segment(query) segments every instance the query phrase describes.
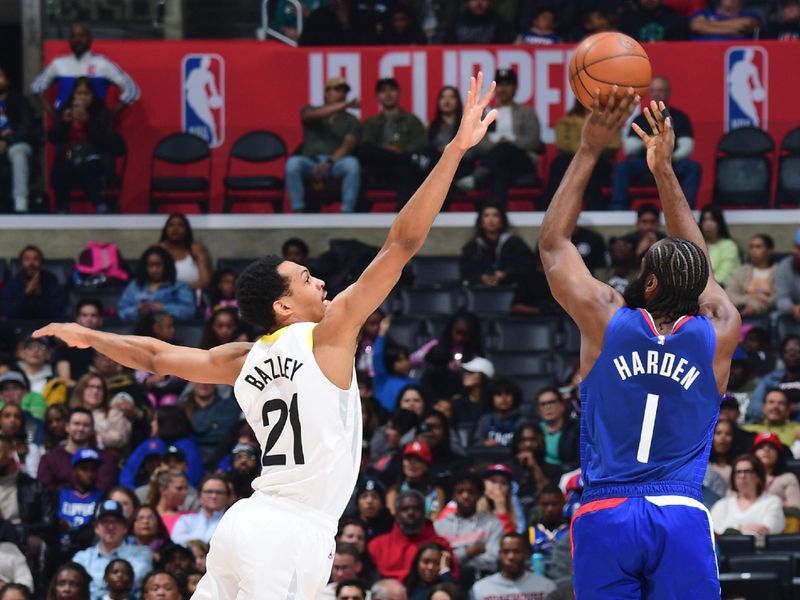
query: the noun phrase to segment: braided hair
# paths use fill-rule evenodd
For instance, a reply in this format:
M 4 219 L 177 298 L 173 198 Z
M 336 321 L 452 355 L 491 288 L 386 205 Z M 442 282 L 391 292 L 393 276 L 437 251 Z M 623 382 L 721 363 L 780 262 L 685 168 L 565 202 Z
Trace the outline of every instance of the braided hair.
M 659 243 L 653 245 L 644 256 L 646 273 L 651 273 L 658 278 L 660 293 L 646 306 L 650 313 L 669 320 L 676 320 L 684 315 L 693 315 L 699 313 L 699 297 L 708 283 L 709 273 L 708 259 L 702 250 L 694 242 L 676 237 L 667 237 Z

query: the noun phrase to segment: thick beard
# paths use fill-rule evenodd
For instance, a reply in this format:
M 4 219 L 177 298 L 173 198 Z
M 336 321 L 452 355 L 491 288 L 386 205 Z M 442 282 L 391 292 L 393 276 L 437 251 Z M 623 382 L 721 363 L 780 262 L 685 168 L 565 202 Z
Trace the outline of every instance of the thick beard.
M 641 275 L 635 280 L 628 284 L 623 295 L 626 305 L 630 308 L 645 308 L 646 301 L 644 293 L 645 275 Z

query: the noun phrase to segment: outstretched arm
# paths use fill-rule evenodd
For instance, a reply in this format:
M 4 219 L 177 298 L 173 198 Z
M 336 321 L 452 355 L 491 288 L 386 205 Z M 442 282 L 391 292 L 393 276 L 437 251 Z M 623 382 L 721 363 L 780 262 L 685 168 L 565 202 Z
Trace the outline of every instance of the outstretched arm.
M 56 336 L 71 346 L 82 348 L 90 347 L 127 367 L 164 375 L 175 375 L 187 380 L 202 383 L 209 383 L 233 385 L 252 344 L 244 342 L 229 343 L 209 350 L 203 350 L 173 345 L 150 337 L 126 335 L 120 335 L 88 329 L 75 323 L 53 323 L 34 332 L 34 337 Z
M 592 277 L 577 249 L 571 241 L 581 208 L 584 191 L 599 156 L 624 125 L 638 99 L 630 89 L 623 99 L 617 103 L 615 89 L 606 108 L 599 106 L 599 93 L 595 94 L 593 109 L 583 128 L 580 145 L 543 219 L 539 241 L 539 252 L 547 279 L 553 296 L 579 326 L 583 336 L 581 361 L 583 374 L 587 373 L 600 351 L 607 322 L 623 301 L 619 293 Z
M 314 336 L 315 346 L 322 344 L 354 350 L 357 331 L 373 311 L 379 307 L 396 284 L 405 266 L 424 244 L 434 220 L 440 211 L 459 163 L 465 152 L 481 140 L 496 116 L 496 112 L 492 109 L 484 118 L 482 115 L 493 95 L 494 82 L 484 97 L 479 97 L 483 77 L 480 72 L 476 78 L 472 78 L 469 92 L 466 99 L 461 124 L 454 138 L 447 146 L 440 160 L 420 187 L 397 216 L 380 251 L 356 282 L 336 297 L 328 308 L 324 318 L 316 329 Z M 347 357 L 348 363 L 352 362 L 352 353 Z
M 653 100 L 649 108 L 645 107 L 643 111 L 651 128 L 651 134 L 645 133 L 635 122 L 632 127 L 647 146 L 647 163 L 655 179 L 669 235 L 685 239 L 697 245 L 706 256 L 708 263 L 708 282 L 699 299 L 700 311 L 712 320 L 717 336 L 717 354 L 715 360 L 715 370 L 718 386 L 722 393 L 726 389 L 731 358 L 737 344 L 741 327 L 741 321 L 738 311 L 726 293 L 713 277 L 706 243 L 694 218 L 672 167 L 672 154 L 675 136 L 671 120 L 663 102 L 658 105 Z

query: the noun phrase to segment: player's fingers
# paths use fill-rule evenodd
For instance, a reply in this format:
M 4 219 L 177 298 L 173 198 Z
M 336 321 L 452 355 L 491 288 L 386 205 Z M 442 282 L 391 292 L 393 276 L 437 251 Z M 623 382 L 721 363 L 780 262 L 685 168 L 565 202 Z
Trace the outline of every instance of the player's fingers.
M 650 136 L 641 129 L 638 124 L 634 123 L 633 123 L 631 127 L 638 136 L 646 143 L 650 137 Z
M 492 109 L 492 110 L 488 112 L 484 118 L 482 119 L 481 123 L 487 127 L 491 125 L 496 119 L 498 113 L 496 109 Z
M 496 82 L 492 81 L 489 86 L 489 88 L 480 103 L 481 112 L 483 112 L 494 97 L 495 90 L 496 86 Z
M 647 121 L 650 126 L 651 130 L 654 135 L 660 133 L 656 122 L 651 112 L 649 107 L 644 107 L 643 112 Z
M 475 88 L 474 100 L 476 104 L 479 103 L 483 84 L 483 72 L 479 71 L 477 74 Z
M 600 92 L 599 88 L 595 88 L 595 90 L 592 96 L 592 113 L 596 114 L 600 114 L 601 110 L 600 99 Z
M 655 101 L 651 101 L 650 105 L 650 109 L 656 121 L 659 126 L 659 130 L 663 129 L 663 124 L 664 118 L 661 110 L 658 105 Z
M 608 112 L 611 113 L 614 111 L 617 101 L 618 86 L 614 85 L 611 90 L 607 103 L 606 107 Z
M 472 104 L 475 85 L 475 78 L 470 76 L 470 83 L 465 102 L 465 107 L 467 111 L 471 108 Z

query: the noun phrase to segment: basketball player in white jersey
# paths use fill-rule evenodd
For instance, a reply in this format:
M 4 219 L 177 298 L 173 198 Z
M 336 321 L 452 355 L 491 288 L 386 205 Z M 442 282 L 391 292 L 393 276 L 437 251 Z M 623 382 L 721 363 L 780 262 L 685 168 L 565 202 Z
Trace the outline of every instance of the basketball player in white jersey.
M 91 347 L 129 367 L 165 375 L 172 374 L 190 381 L 233 385 L 238 402 L 261 444 L 263 471 L 253 484 L 256 493 L 228 509 L 212 538 L 206 573 L 192 598 L 196 600 L 315 600 L 327 582 L 331 569 L 337 523 L 349 499 L 359 471 L 361 444 L 361 409 L 354 369 L 357 335 L 362 325 L 396 285 L 404 267 L 424 243 L 435 218 L 439 212 L 463 154 L 482 139 L 497 113 L 493 110 L 482 116 L 494 92 L 494 82 L 481 99 L 482 76 L 480 72 L 470 85 L 459 130 L 426 180 L 397 216 L 381 250 L 355 283 L 330 302 L 325 300 L 325 284 L 300 265 L 269 256 L 248 266 L 237 281 L 237 299 L 244 319 L 270 332 L 255 343 L 231 343 L 207 351 L 175 346 L 151 338 L 118 335 L 90 330 L 75 324 L 51 324 L 37 331 L 34 336 L 57 336 L 74 347 Z

